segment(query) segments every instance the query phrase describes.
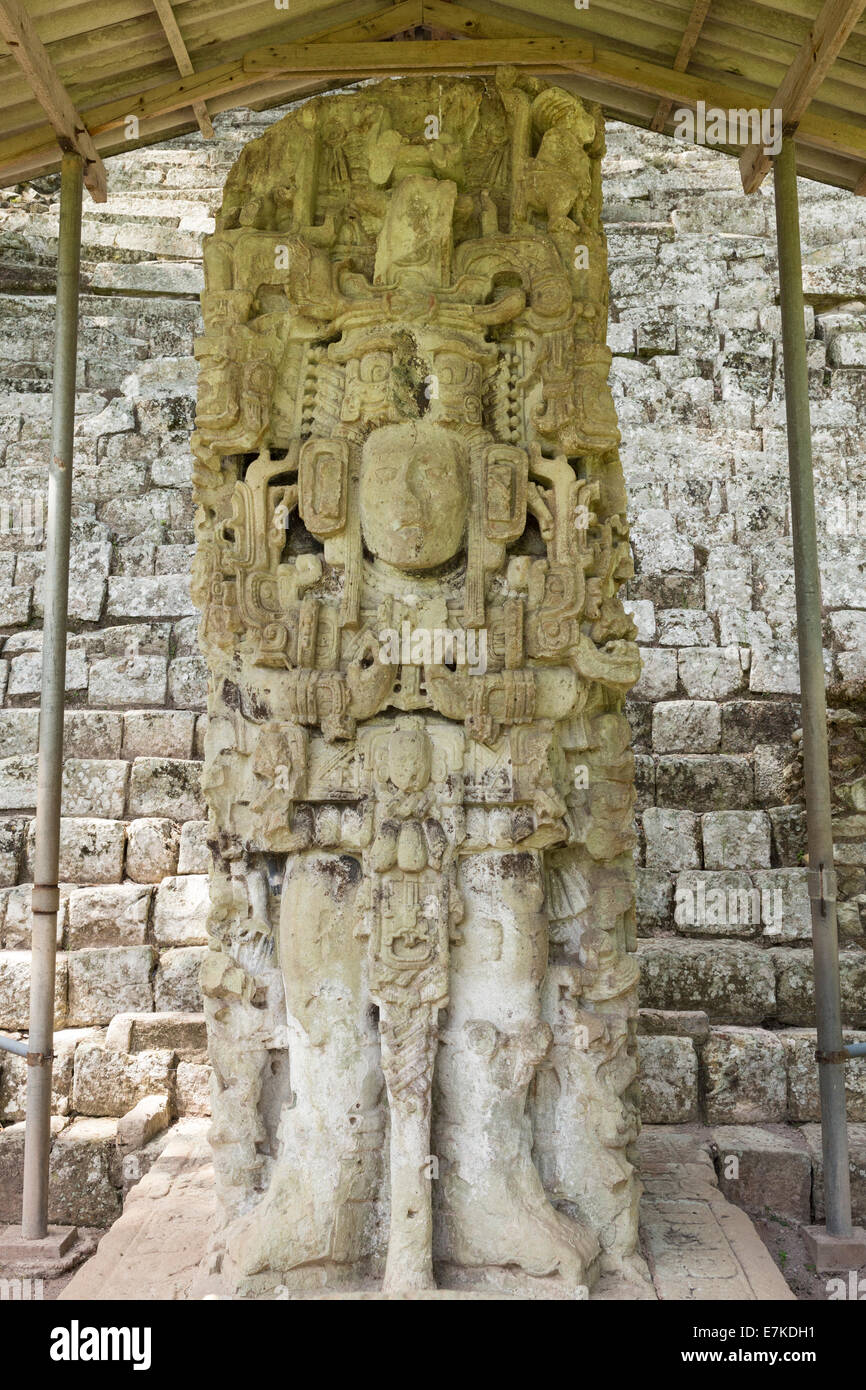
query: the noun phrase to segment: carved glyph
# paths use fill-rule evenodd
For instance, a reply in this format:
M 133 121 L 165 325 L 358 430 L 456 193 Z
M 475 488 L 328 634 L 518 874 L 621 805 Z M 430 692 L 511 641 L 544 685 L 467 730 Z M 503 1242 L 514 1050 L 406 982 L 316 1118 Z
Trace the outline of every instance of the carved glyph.
M 209 950 L 202 975 L 215 1080 L 213 1142 L 223 1218 L 224 1271 L 236 1290 L 492 1286 L 525 1294 L 580 1297 L 602 1271 L 642 1277 L 636 1247 L 633 845 L 633 760 L 622 702 L 640 667 L 632 624 L 616 594 L 631 572 L 615 413 L 608 385 L 606 250 L 600 222 L 601 113 L 565 92 L 503 68 L 492 82 L 430 78 L 386 82 L 308 101 L 246 147 L 229 177 L 215 233 L 208 239 L 195 456 L 198 542 L 194 585 L 210 679 L 205 779 L 213 856 Z

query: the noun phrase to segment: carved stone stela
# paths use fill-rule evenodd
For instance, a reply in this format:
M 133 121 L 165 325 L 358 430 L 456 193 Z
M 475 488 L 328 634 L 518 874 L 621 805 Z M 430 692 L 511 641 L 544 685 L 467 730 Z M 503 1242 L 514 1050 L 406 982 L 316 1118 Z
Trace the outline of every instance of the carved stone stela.
M 600 213 L 601 113 L 560 89 L 502 68 L 494 81 L 428 78 L 386 82 L 308 101 L 244 149 L 228 179 L 216 232 L 208 239 L 195 456 L 198 511 L 194 588 L 210 675 L 205 774 L 213 855 L 209 950 L 202 974 L 215 1079 L 213 1145 L 222 1212 L 222 1269 L 233 1290 L 494 1288 L 520 1296 L 581 1297 L 604 1271 L 640 1281 L 637 1220 L 632 847 L 633 763 L 623 698 L 640 671 L 634 628 L 616 593 L 631 571 L 606 337 L 608 276 Z

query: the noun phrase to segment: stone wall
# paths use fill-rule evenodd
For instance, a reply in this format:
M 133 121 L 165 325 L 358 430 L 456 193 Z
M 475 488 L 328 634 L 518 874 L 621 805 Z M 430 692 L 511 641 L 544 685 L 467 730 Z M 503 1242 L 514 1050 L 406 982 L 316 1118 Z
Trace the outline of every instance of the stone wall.
M 619 413 L 638 574 L 628 587 L 646 666 L 630 703 L 640 775 L 639 924 L 644 983 L 641 1047 L 645 1119 L 653 1123 L 807 1123 L 818 1119 L 803 819 L 796 779 L 797 680 L 780 334 L 771 189 L 744 200 L 735 161 L 622 126 L 609 127 L 605 215 L 610 243 L 612 382 Z M 201 242 L 239 147 L 280 113 L 224 116 L 212 145 L 193 136 L 109 161 L 109 204 L 86 203 L 73 534 L 56 1061 L 56 1167 L 52 1217 L 102 1225 L 116 1213 L 122 1186 L 141 1172 L 169 1119 L 209 1108 L 197 972 L 205 949 L 205 858 L 200 772 L 205 681 L 187 580 L 193 540 L 188 441 L 193 422 Z M 57 181 L 2 194 L 0 305 L 3 390 L 0 415 L 0 1030 L 18 1032 L 26 1025 L 31 837 L 34 806 L 43 548 L 39 517 L 48 457 Z M 836 190 L 801 183 L 810 370 L 831 702 L 840 708 L 839 807 L 843 1001 L 852 1039 L 866 1031 L 866 886 L 862 699 L 866 684 L 866 303 L 866 203 Z M 0 1220 L 17 1216 L 24 1066 L 0 1053 Z M 866 1120 L 866 1061 L 848 1068 L 852 1119 Z M 83 1171 L 92 1172 L 87 1211 L 75 1209 Z
M 749 201 L 741 196 L 735 162 L 621 127 L 610 133 L 606 189 L 612 278 L 614 389 L 623 437 L 637 574 L 628 591 L 644 648 L 644 671 L 630 704 L 641 778 L 638 919 L 642 965 L 644 1116 L 648 1122 L 703 1120 L 715 1124 L 818 1120 L 819 1114 L 814 1048 L 812 976 L 804 817 L 793 763 L 799 719 L 793 566 L 787 498 L 785 414 L 771 186 Z M 850 790 L 836 798 L 844 1020 L 853 1030 L 866 1028 L 866 883 L 862 807 L 866 793 L 862 706 L 866 677 L 866 459 L 861 439 L 866 400 L 866 307 L 856 298 L 866 290 L 866 206 L 841 192 L 801 182 L 804 279 L 830 703 L 843 706 L 850 747 L 834 739 L 834 773 Z M 866 1063 L 848 1067 L 851 1119 L 866 1118 Z

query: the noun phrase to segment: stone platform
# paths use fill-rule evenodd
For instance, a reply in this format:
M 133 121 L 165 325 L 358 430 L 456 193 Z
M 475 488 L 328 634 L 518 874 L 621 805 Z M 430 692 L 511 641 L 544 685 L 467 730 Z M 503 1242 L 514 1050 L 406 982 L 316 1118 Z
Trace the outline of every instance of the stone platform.
M 719 1189 L 706 1137 L 658 1127 L 646 1130 L 641 1140 L 644 1195 L 642 1210 L 643 1241 L 654 1285 L 642 1295 L 670 1301 L 767 1300 L 794 1298 L 747 1214 L 730 1203 Z M 190 1298 L 192 1288 L 207 1297 L 208 1280 L 200 1272 L 216 1222 L 213 1174 L 204 1121 L 184 1121 L 151 1170 L 129 1193 L 122 1215 L 102 1240 L 95 1255 L 82 1266 L 59 1297 L 65 1300 L 170 1300 Z M 495 1293 L 443 1290 L 413 1298 L 436 1299 L 511 1297 Z M 593 1291 L 592 1299 L 631 1298 L 634 1294 L 606 1279 Z M 377 1299 L 383 1296 L 374 1290 L 355 1294 L 326 1294 L 328 1298 Z M 213 1280 L 214 1296 L 220 1296 L 217 1278 Z
M 710 1150 L 710 1141 L 701 1135 L 665 1127 L 651 1127 L 641 1134 L 641 1173 L 644 1189 L 641 1211 L 642 1240 L 659 1299 L 668 1301 L 791 1300 L 795 1298 L 746 1212 L 729 1202 L 720 1189 Z

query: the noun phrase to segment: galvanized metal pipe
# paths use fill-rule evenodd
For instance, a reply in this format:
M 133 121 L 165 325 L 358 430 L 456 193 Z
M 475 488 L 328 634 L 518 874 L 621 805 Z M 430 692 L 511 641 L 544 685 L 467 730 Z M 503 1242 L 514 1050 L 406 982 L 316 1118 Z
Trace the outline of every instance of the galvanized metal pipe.
M 822 613 L 815 512 L 798 200 L 794 141 L 786 137 L 774 162 L 775 203 L 781 308 L 802 719 L 802 734 L 808 846 L 818 1052 L 838 1055 L 843 1049 L 828 741 L 822 643 Z M 819 1061 L 819 1076 L 827 1233 L 844 1237 L 852 1233 L 844 1061 Z
M 29 1050 L 29 1044 L 7 1037 L 4 1035 L 0 1035 L 0 1050 L 4 1050 L 17 1055 L 26 1056 Z
M 66 656 L 73 438 L 77 353 L 83 162 L 78 154 L 66 152 L 62 159 L 56 296 L 51 457 L 48 475 L 46 557 L 34 877 L 32 896 L 32 949 L 22 1222 L 23 1239 L 43 1239 L 47 1233 L 47 1219 L 58 895 L 58 878 Z

